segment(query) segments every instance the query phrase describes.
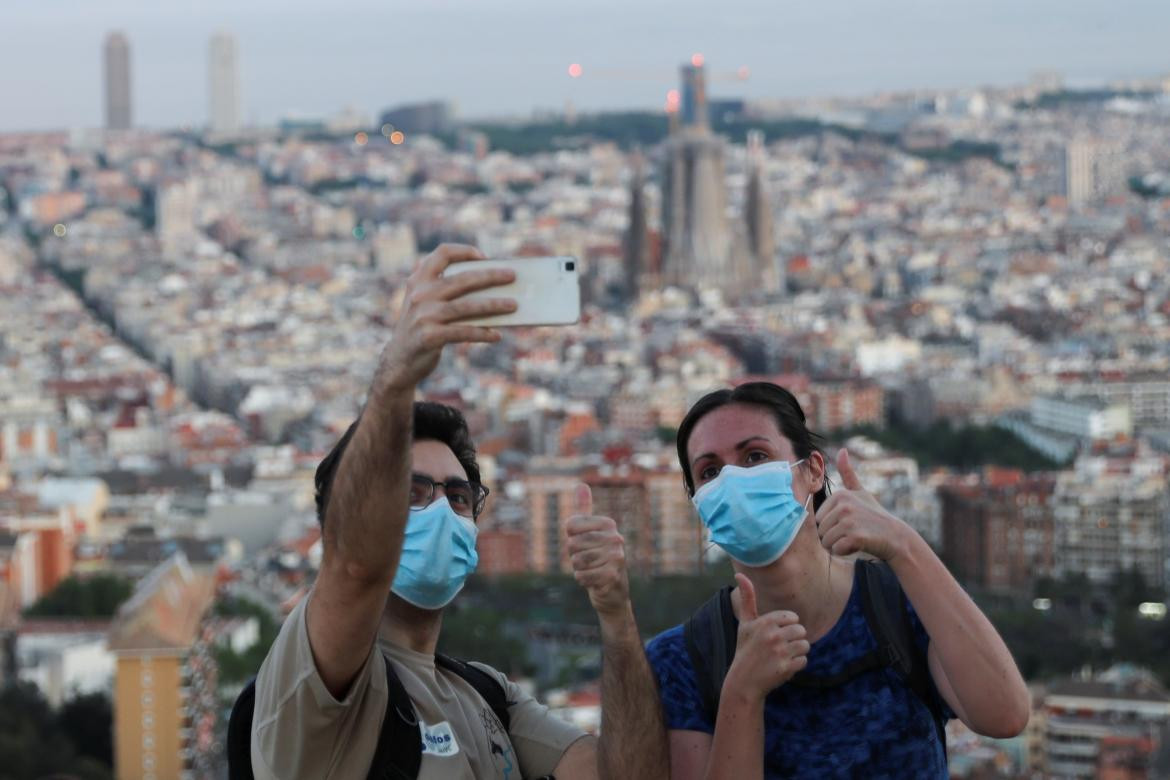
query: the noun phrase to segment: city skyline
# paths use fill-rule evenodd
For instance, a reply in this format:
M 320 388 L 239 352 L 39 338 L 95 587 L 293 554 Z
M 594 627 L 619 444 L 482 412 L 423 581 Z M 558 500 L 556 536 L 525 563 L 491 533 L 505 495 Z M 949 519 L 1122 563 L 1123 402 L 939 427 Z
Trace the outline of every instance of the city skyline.
M 641 54 L 649 115 L 582 116 L 570 142 L 560 124 L 454 124 L 448 105 L 381 90 L 367 112 L 238 136 L 154 129 L 151 84 L 167 80 L 140 29 L 101 25 L 130 54 L 134 132 L 0 132 L 0 707 L 23 740 L 0 744 L 0 767 L 44 759 L 32 776 L 58 775 L 172 777 L 180 764 L 209 777 L 223 760 L 226 710 L 328 563 L 315 500 L 317 467 L 357 416 L 420 259 L 442 242 L 472 243 L 489 257 L 576 256 L 583 316 L 573 327 L 507 329 L 497 344 L 446 350 L 419 392 L 464 413 L 489 500 L 476 519 L 478 568 L 444 622 L 445 651 L 504 670 L 562 717 L 599 728 L 596 613 L 574 580 L 567 531 L 581 481 L 624 537 L 642 638 L 672 629 L 730 577 L 730 566 L 693 505 L 676 446 L 681 420 L 711 390 L 767 380 L 789 391 L 822 444 L 835 490 L 851 469 L 876 502 L 933 550 L 1001 633 L 1033 695 L 1034 718 L 1018 742 L 985 741 L 957 722 L 947 728 L 947 755 L 968 775 L 1095 777 L 1148 765 L 1170 774 L 1170 189 L 1170 79 L 1087 92 L 1073 74 L 1025 77 L 1026 87 L 792 102 L 728 100 L 749 57 L 673 38 Z M 217 83 L 252 101 L 262 44 L 231 20 L 215 20 L 240 54 L 216 69 L 210 32 L 190 23 L 192 78 L 170 78 L 198 129 L 207 126 Z M 82 87 L 57 91 L 65 108 L 104 95 L 102 48 L 87 44 Z M 560 81 L 584 87 L 599 72 L 588 55 L 565 49 Z M 429 45 L 455 57 L 459 33 Z M 300 85 L 304 46 L 284 80 Z M 526 103 L 540 96 L 505 83 Z M 467 84 L 491 83 L 489 67 Z
M 459 0 L 433 4 L 402 3 L 390 9 L 358 0 L 326 9 L 318 4 L 259 2 L 238 9 L 217 1 L 194 9 L 154 9 L 137 0 L 124 0 L 94 9 L 73 1 L 23 7 L 10 13 L 0 56 L 0 69 L 20 73 L 21 63 L 38 61 L 37 78 L 9 84 L 0 131 L 100 126 L 102 98 L 94 76 L 105 34 L 124 30 L 135 53 L 134 101 L 136 124 L 147 127 L 205 124 L 206 40 L 221 29 L 239 40 L 243 123 L 270 124 L 287 115 L 326 116 L 351 106 L 370 115 L 397 103 L 436 98 L 454 101 L 465 118 L 525 114 L 535 109 L 561 110 L 570 100 L 580 110 L 655 108 L 674 84 L 673 65 L 698 50 L 722 70 L 751 69 L 749 81 L 713 85 L 712 92 L 751 99 L 857 95 L 887 90 L 972 87 L 1025 82 L 1035 70 L 1058 70 L 1073 83 L 1156 76 L 1170 69 L 1158 31 L 1170 24 L 1170 9 L 1145 0 L 1128 4 L 1125 15 L 1100 2 L 1058 3 L 1047 0 L 1020 9 L 999 0 L 970 9 L 955 3 L 924 5 L 904 0 L 881 12 L 841 0 L 813 9 L 796 6 L 779 9 L 755 0 L 724 4 L 715 19 L 699 4 L 642 3 L 632 8 L 609 1 L 553 10 L 527 0 L 496 3 L 490 10 Z M 569 79 L 566 68 L 574 61 L 585 66 L 582 78 Z M 69 12 L 69 27 L 59 24 L 64 9 Z M 635 71 L 636 79 L 613 75 Z

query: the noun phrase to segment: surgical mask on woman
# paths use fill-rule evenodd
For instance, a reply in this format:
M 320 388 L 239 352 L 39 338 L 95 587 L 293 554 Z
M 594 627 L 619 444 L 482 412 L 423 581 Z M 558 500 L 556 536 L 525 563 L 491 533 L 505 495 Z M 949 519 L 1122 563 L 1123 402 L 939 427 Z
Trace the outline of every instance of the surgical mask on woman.
M 716 478 L 700 487 L 691 499 L 708 531 L 711 540 L 735 560 L 747 566 L 760 567 L 768 565 L 780 558 L 794 541 L 807 513 L 808 498 L 803 504 L 796 500 L 792 490 L 792 468 L 805 462 L 803 459 L 794 463 L 775 461 L 747 468 L 731 465 L 724 466 Z

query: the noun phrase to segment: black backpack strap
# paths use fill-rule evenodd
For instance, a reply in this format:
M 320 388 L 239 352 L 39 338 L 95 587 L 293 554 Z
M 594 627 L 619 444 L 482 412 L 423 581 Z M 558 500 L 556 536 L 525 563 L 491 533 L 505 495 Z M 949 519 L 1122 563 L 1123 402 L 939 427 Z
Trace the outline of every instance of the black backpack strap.
M 253 780 L 254 776 L 251 761 L 250 743 L 255 703 L 255 679 L 251 679 L 234 701 L 229 719 L 227 731 L 228 780 Z
M 787 684 L 797 687 L 821 689 L 834 688 L 860 675 L 874 670 L 886 668 L 891 665 L 891 659 L 887 651 L 879 647 L 848 664 L 836 674 L 830 675 L 811 675 L 804 672 L 799 672 L 792 677 Z
M 384 715 L 376 749 L 368 775 L 368 780 L 417 780 L 422 760 L 422 735 L 413 706 L 406 690 L 388 658 L 383 654 L 386 671 L 388 694 L 387 707 Z
M 912 639 L 901 604 L 901 588 L 889 566 L 859 559 L 856 564 L 859 570 L 862 605 L 867 624 L 876 641 L 876 648 L 856 659 L 835 674 L 822 676 L 799 672 L 788 683 L 798 687 L 824 689 L 833 688 L 867 672 L 892 667 L 907 681 L 913 669 Z
M 738 621 L 735 616 L 731 600 L 732 586 L 726 586 L 701 606 L 684 624 L 684 639 L 694 672 L 704 717 L 714 726 L 716 720 L 721 690 L 735 653 L 737 642 Z
M 410 698 L 387 657 L 383 655 L 387 675 L 388 698 L 376 749 L 368 775 L 369 780 L 417 780 L 422 757 L 422 736 Z M 237 698 L 230 714 L 227 732 L 227 751 L 229 770 L 229 780 L 254 780 L 250 751 L 251 733 L 255 704 L 255 679 L 246 685 Z
M 494 676 L 471 664 L 437 652 L 435 658 L 437 665 L 457 675 L 470 684 L 491 708 L 506 732 L 510 731 L 510 717 L 508 709 L 509 705 L 504 687 Z
M 787 684 L 809 688 L 830 688 L 838 686 L 863 673 L 888 667 L 894 668 L 914 694 L 927 706 L 937 726 L 939 739 L 945 750 L 945 723 L 931 677 L 926 656 L 915 643 L 902 589 L 892 569 L 883 562 L 858 560 L 863 610 L 869 627 L 877 643 L 876 649 L 856 660 L 832 676 L 813 676 L 801 671 Z M 694 670 L 704 715 L 711 723 L 715 722 L 722 685 L 735 654 L 738 625 L 731 604 L 731 586 L 722 589 L 698 609 L 684 625 L 684 639 Z
M 878 561 L 857 560 L 856 566 L 861 567 L 861 580 L 863 587 L 863 607 L 870 630 L 878 644 L 878 651 L 888 656 L 891 666 L 902 678 L 910 689 L 927 707 L 936 725 L 941 743 L 946 750 L 945 722 L 935 687 L 931 677 L 926 653 L 919 648 L 915 640 L 907 609 L 906 598 L 896 575 L 888 564 Z

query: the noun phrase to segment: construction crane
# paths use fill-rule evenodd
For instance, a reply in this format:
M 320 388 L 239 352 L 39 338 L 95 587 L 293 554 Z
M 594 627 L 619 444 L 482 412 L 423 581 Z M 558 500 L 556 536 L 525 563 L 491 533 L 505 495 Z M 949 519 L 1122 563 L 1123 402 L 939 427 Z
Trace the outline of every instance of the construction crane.
M 606 81 L 639 81 L 668 82 L 677 78 L 677 71 L 658 68 L 585 67 L 581 62 L 568 65 L 567 72 L 569 78 Z M 712 71 L 707 74 L 708 81 L 737 82 L 747 81 L 751 76 L 750 68 L 745 64 L 733 71 Z M 689 60 L 694 67 L 703 67 L 705 63 L 704 54 L 696 53 Z
M 577 80 L 623 82 L 641 81 L 657 83 L 663 85 L 676 82 L 678 75 L 677 71 L 660 68 L 585 67 L 583 63 L 575 62 L 568 65 L 567 72 L 570 79 Z M 733 71 L 707 71 L 706 82 L 745 82 L 751 77 L 751 70 L 746 64 Z M 676 113 L 679 109 L 681 97 L 678 88 L 671 88 L 666 92 L 664 109 L 669 114 Z M 696 68 L 702 68 L 705 64 L 705 56 L 699 52 L 690 57 L 690 65 Z M 573 117 L 575 113 L 571 99 L 567 103 L 566 117 Z

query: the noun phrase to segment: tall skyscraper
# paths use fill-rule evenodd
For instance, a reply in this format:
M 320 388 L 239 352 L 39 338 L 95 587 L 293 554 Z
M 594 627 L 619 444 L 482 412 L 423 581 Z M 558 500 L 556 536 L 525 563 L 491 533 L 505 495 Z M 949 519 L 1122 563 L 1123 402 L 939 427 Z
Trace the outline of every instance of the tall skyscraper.
M 680 107 L 671 116 L 671 133 L 666 143 L 666 159 L 663 181 L 664 258 L 662 271 L 666 282 L 691 286 L 723 287 L 728 279 L 732 243 L 726 213 L 723 141 L 711 132 L 708 117 L 704 67 L 698 57 L 681 69 L 683 87 Z
M 107 35 L 104 45 L 105 122 L 105 128 L 113 130 L 128 130 L 131 126 L 131 98 L 130 53 L 128 40 L 122 32 L 113 32 Z
M 241 125 L 241 101 L 237 43 L 235 37 L 225 32 L 219 32 L 211 38 L 209 46 L 209 105 L 211 130 L 218 133 L 230 133 L 238 131 Z

